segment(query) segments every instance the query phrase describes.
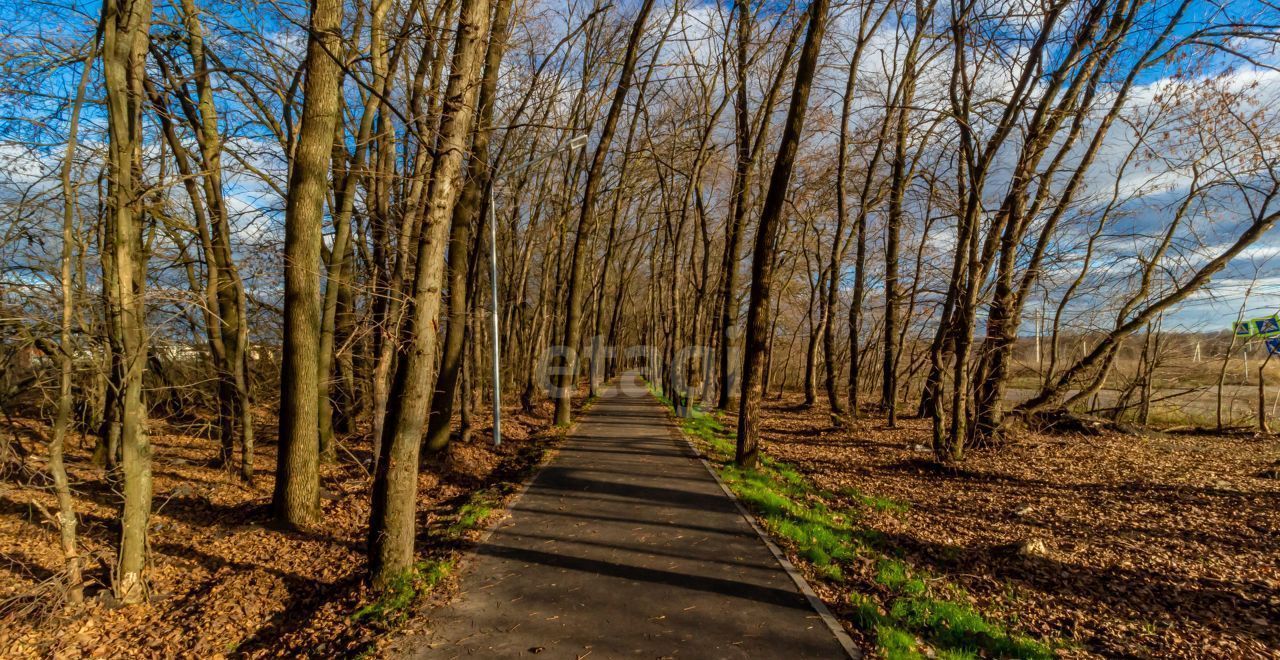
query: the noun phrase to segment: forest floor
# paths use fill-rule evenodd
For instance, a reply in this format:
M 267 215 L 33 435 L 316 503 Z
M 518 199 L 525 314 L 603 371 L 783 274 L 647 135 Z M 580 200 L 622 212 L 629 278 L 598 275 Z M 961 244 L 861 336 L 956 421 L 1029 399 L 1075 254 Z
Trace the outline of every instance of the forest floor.
M 256 485 L 248 488 L 232 473 L 209 466 L 215 452 L 211 441 L 160 422 L 152 422 L 154 495 L 151 523 L 150 603 L 139 607 L 113 608 L 105 594 L 118 537 L 119 493 L 89 461 L 90 445 L 70 438 L 68 458 L 83 551 L 88 556 L 86 602 L 82 608 L 61 607 L 60 582 L 62 562 L 56 529 L 43 512 L 57 509 L 47 482 L 42 429 L 28 419 L 0 432 L 14 435 L 29 453 L 22 472 L 0 479 L 0 657 L 249 657 L 346 656 L 378 648 L 408 617 L 425 592 L 450 581 L 450 568 L 492 512 L 497 511 L 561 434 L 550 429 L 550 404 L 528 416 L 513 410 L 504 421 L 504 445 L 494 451 L 487 423 L 466 443 L 456 442 L 422 471 L 419 483 L 419 578 L 381 596 L 365 585 L 365 539 L 370 503 L 367 444 L 353 442 L 347 460 L 322 469 L 322 524 L 308 531 L 284 531 L 271 527 L 269 506 L 276 458 L 274 420 L 264 414 L 257 425 Z
M 1280 657 L 1280 482 L 1260 475 L 1280 459 L 1280 440 L 1248 434 L 1049 435 L 1020 431 L 999 451 L 972 451 L 959 469 L 938 469 L 930 459 L 927 422 L 905 418 L 895 430 L 873 416 L 848 429 L 833 429 L 825 405 L 804 409 L 792 395 L 764 407 L 765 479 L 724 465 L 734 416 L 686 419 L 685 431 L 718 441 L 722 477 L 761 516 L 856 638 L 869 649 L 904 657 L 932 648 L 960 658 L 976 647 L 988 655 L 1065 655 L 1079 657 Z M 24 470 L 0 479 L 0 657 L 115 657 L 356 655 L 418 626 L 414 606 L 425 592 L 448 594 L 456 559 L 556 440 L 548 405 L 531 416 L 509 415 L 500 452 L 490 448 L 487 427 L 423 470 L 420 483 L 420 579 L 381 596 L 364 585 L 364 539 L 369 507 L 368 476 L 361 462 L 349 460 L 324 470 L 324 524 L 307 532 L 279 531 L 269 525 L 270 484 L 275 461 L 273 419 L 260 420 L 256 489 L 207 464 L 214 452 L 208 438 L 157 422 L 153 427 L 155 495 L 151 532 L 151 603 L 138 608 L 112 608 L 103 594 L 118 537 L 118 485 L 107 482 L 74 437 L 68 455 L 91 587 L 89 603 L 75 610 L 58 606 L 61 558 L 55 529 L 43 512 L 55 510 L 44 472 L 42 429 L 28 419 L 2 429 L 28 451 Z M 353 458 L 367 461 L 366 449 L 352 445 Z
M 837 579 L 821 580 L 820 592 L 852 627 L 867 627 L 866 597 L 872 597 L 872 625 L 897 606 L 902 576 L 886 581 L 886 573 L 902 572 L 893 558 L 899 558 L 919 581 L 919 592 L 933 592 L 941 585 L 982 615 L 1016 632 L 1052 642 L 1060 655 L 1117 657 L 1280 657 L 1280 484 L 1261 475 L 1280 458 L 1280 443 L 1275 436 L 1178 434 L 1126 435 L 1046 435 L 1021 431 L 1000 451 L 972 451 L 959 469 L 941 469 L 930 460 L 928 422 L 909 418 L 889 430 L 883 418 L 865 419 L 849 430 L 833 429 L 825 404 L 805 409 L 797 396 L 767 404 L 762 430 L 765 455 L 812 484 L 806 495 L 824 511 L 856 511 L 857 536 L 876 552 L 851 561 Z M 721 416 L 727 438 L 735 419 Z

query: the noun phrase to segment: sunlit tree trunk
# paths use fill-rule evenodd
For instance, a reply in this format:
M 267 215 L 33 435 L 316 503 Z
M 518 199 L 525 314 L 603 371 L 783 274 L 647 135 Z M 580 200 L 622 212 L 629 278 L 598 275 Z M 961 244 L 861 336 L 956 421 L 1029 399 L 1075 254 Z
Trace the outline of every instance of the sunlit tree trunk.
M 428 205 L 416 246 L 416 265 L 401 336 L 402 345 L 389 398 L 388 418 L 373 486 L 373 497 L 369 529 L 369 556 L 371 577 L 376 586 L 385 587 L 391 579 L 408 571 L 412 566 L 416 524 L 418 459 L 435 383 L 435 363 L 438 340 L 437 324 L 443 283 L 445 248 L 469 135 L 476 112 L 476 97 L 489 22 L 489 0 L 462 0 L 448 82 L 444 95 L 427 199 Z
M 817 67 L 817 62 L 826 25 L 829 0 L 813 0 L 808 9 L 808 28 L 798 62 L 792 96 L 764 203 L 753 252 L 752 275 L 744 351 L 743 374 L 735 462 L 739 467 L 754 468 L 758 460 L 759 446 L 759 406 L 763 395 L 764 353 L 770 326 L 769 309 L 778 230 L 805 119 L 809 94 Z
M 466 181 L 451 221 L 448 261 L 448 317 L 437 385 L 432 399 L 431 412 L 425 446 L 430 451 L 438 451 L 446 446 L 449 438 L 452 413 L 457 391 L 459 371 L 463 358 L 468 302 L 468 273 L 476 272 L 472 262 L 479 256 L 472 246 L 480 247 L 484 241 L 473 241 L 473 233 L 482 230 L 486 225 L 491 197 L 488 193 L 493 183 L 489 151 L 499 70 L 506 43 L 512 0 L 497 0 L 485 61 L 479 96 L 479 115 L 476 122 Z
M 144 216 L 142 186 L 142 105 L 144 101 L 145 59 L 149 45 L 152 8 L 150 0 L 104 0 L 102 61 L 108 124 L 109 215 L 108 250 L 111 254 L 108 276 L 114 295 L 109 297 L 109 315 L 119 334 L 119 363 L 117 389 L 124 505 L 121 520 L 121 544 L 116 567 L 115 586 L 116 598 L 125 603 L 140 603 L 146 598 L 147 530 L 152 498 L 151 447 L 147 434 L 142 380 L 147 358 L 146 308 L 144 295 L 147 258 L 142 239 Z
M 285 297 L 283 354 L 277 468 L 273 504 L 276 520 L 292 526 L 313 524 L 319 518 L 319 438 L 318 417 L 320 330 L 320 277 L 323 218 L 334 132 L 339 119 L 341 67 L 338 58 L 343 8 L 342 0 L 313 0 L 306 63 L 302 121 L 291 170 L 285 218 Z
M 65 584 L 68 602 L 77 604 L 83 601 L 82 559 L 79 552 L 77 532 L 77 518 L 64 459 L 66 440 L 72 428 L 73 400 L 72 384 L 74 347 L 72 343 L 72 328 L 76 309 L 74 271 L 74 252 L 77 241 L 77 230 L 75 223 L 78 188 L 73 177 L 73 168 L 78 142 L 80 119 L 94 58 L 97 54 L 97 40 L 100 35 L 95 34 L 94 49 L 85 57 L 67 128 L 67 146 L 60 170 L 60 179 L 63 204 L 60 265 L 61 311 L 58 346 L 59 386 L 56 413 L 49 448 L 49 471 L 54 483 L 54 490 L 58 505 L 57 520 L 66 573 Z
M 582 313 L 585 299 L 584 278 L 587 257 L 586 250 L 596 226 L 595 204 L 598 196 L 608 152 L 631 85 L 647 18 L 654 5 L 654 0 L 644 0 L 632 26 L 612 102 L 604 122 L 587 175 L 573 247 L 567 283 L 563 344 L 568 351 L 576 352 L 580 343 Z M 566 360 L 556 383 L 559 392 L 555 406 L 555 423 L 563 427 L 570 423 L 573 390 L 577 381 L 578 362 L 574 356 Z
M 223 192 L 222 143 L 206 51 L 204 28 L 193 0 L 182 0 L 181 6 L 188 51 L 192 61 L 196 97 L 194 105 L 184 93 L 178 97 L 195 135 L 201 163 L 201 182 L 209 229 L 208 258 L 212 299 L 216 311 L 215 328 L 221 350 L 221 361 L 218 365 L 219 421 L 221 440 L 220 461 L 226 465 L 231 465 L 237 437 L 242 447 L 240 476 L 248 482 L 253 478 L 253 426 L 248 381 L 247 352 L 248 330 L 244 286 L 233 257 L 231 242 L 231 228 Z M 193 197 L 193 204 L 199 204 L 199 197 Z

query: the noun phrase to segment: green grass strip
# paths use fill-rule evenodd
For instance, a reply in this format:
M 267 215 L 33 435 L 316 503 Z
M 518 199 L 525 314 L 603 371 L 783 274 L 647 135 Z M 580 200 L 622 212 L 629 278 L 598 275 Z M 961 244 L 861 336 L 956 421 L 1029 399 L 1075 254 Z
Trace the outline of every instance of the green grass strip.
M 854 593 L 849 600 L 856 624 L 873 635 L 881 653 L 889 659 L 1002 657 L 1009 658 L 1053 658 L 1052 648 L 1028 637 L 1013 634 L 956 599 L 963 599 L 963 591 L 887 555 L 878 532 L 855 527 L 852 522 L 859 517 L 855 510 L 833 510 L 827 502 L 840 497 L 818 489 L 795 467 L 762 455 L 758 469 L 744 470 L 734 465 L 735 434 L 713 415 L 693 407 L 689 416 L 677 419 L 682 430 L 703 451 L 728 487 L 762 522 L 768 532 L 806 560 L 823 579 L 840 583 L 854 559 L 861 556 L 875 560 L 874 580 L 888 595 L 884 608 L 868 596 Z M 847 489 L 841 495 L 862 508 L 899 514 L 909 510 L 908 504 Z M 671 401 L 655 390 L 653 395 L 671 409 Z

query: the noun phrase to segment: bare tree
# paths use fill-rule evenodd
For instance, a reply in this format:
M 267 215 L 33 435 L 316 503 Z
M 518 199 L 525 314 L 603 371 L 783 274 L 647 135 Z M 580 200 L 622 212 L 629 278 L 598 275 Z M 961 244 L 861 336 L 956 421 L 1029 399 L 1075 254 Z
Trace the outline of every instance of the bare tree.
M 147 433 L 142 378 L 147 359 L 147 343 L 145 291 L 147 258 L 142 239 L 145 218 L 142 173 L 142 114 L 152 8 L 150 0 L 108 0 L 103 3 L 103 38 L 102 61 L 105 84 L 109 142 L 108 153 L 109 187 L 107 226 L 108 254 L 103 257 L 110 330 L 118 347 L 118 368 L 112 369 L 118 409 L 121 467 L 124 478 L 121 546 L 116 571 L 115 596 L 124 603 L 141 603 L 146 597 L 147 530 L 152 497 L 151 448 Z
M 564 426 L 570 423 L 572 391 L 577 381 L 578 362 L 576 357 L 581 335 L 580 319 L 585 297 L 583 282 L 586 265 L 586 248 L 596 226 L 595 206 L 609 149 L 631 85 L 647 18 L 653 7 L 655 0 L 644 0 L 633 22 L 611 104 L 600 133 L 586 178 L 580 206 L 581 210 L 574 239 L 567 283 L 563 345 L 570 353 L 556 383 L 560 393 L 556 400 L 556 424 Z
M 337 126 L 342 69 L 339 60 L 343 4 L 341 0 L 317 0 L 312 7 L 308 37 L 303 112 L 291 169 L 285 219 L 285 310 L 278 455 L 273 507 L 278 521 L 291 525 L 315 524 L 319 515 L 319 436 L 318 419 L 319 374 L 317 361 L 320 349 L 320 279 L 323 215 L 334 132 Z
M 385 430 L 374 483 L 369 530 L 369 560 L 373 583 L 381 587 L 413 565 L 418 459 L 435 384 L 436 322 L 440 305 L 446 239 L 457 199 L 458 185 L 471 127 L 476 114 L 476 101 L 490 15 L 488 0 L 462 0 L 448 83 L 444 94 L 423 224 L 416 247 L 417 260 L 402 333 L 403 345 L 390 395 L 389 424 Z
M 829 3 L 825 0 L 814 0 L 809 7 L 805 41 L 800 53 L 791 101 L 761 214 L 753 255 L 751 284 L 744 352 L 744 374 L 742 383 L 735 462 L 741 467 L 753 468 L 758 460 L 759 448 L 758 421 L 760 400 L 763 395 L 764 352 L 769 326 L 769 310 L 778 227 L 804 124 L 809 94 L 817 67 L 817 62 L 826 25 Z

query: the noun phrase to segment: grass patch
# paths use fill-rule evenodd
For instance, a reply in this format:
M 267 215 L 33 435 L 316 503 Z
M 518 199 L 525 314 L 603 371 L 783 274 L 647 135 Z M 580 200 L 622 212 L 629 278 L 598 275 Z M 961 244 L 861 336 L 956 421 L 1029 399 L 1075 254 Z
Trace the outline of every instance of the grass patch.
M 848 523 L 839 519 L 820 502 L 803 501 L 797 487 L 766 466 L 758 470 L 742 470 L 729 464 L 721 468 L 721 477 L 744 504 L 759 515 L 769 532 L 792 546 L 795 552 L 806 559 L 827 578 L 838 581 L 843 580 L 841 564 L 855 559 L 858 544 Z
M 960 587 L 937 580 L 890 556 L 879 533 L 853 526 L 857 512 L 833 510 L 827 502 L 839 497 L 816 488 L 797 468 L 761 454 L 758 469 L 744 470 L 734 465 L 735 435 L 716 416 L 694 408 L 687 417 L 677 418 L 680 428 L 704 452 L 728 487 L 763 524 L 767 531 L 808 563 L 823 579 L 842 583 L 858 557 L 874 560 L 874 584 L 885 594 L 883 607 L 875 598 L 854 592 L 849 602 L 856 625 L 873 634 L 880 652 L 891 660 L 909 660 L 927 657 L 952 659 L 986 657 L 1053 658 L 1051 648 L 1028 637 L 1012 634 L 962 602 L 964 594 Z M 906 513 L 909 505 L 887 498 L 868 495 L 849 489 L 841 494 L 861 506 L 891 513 Z M 655 390 L 653 395 L 671 409 L 671 401 Z
M 417 602 L 434 591 L 455 568 L 458 554 L 451 554 L 447 557 L 418 562 L 409 570 L 391 579 L 378 598 L 356 610 L 351 616 L 353 621 L 377 624 L 390 629 L 403 622 Z M 443 530 L 444 536 L 456 540 L 461 539 L 468 531 L 478 528 L 497 510 L 503 500 L 497 490 L 482 490 L 472 494 L 468 501 L 458 509 L 455 520 Z
M 405 620 L 415 603 L 422 597 L 431 592 L 451 573 L 455 562 L 453 558 L 416 563 L 413 568 L 391 579 L 383 593 L 378 599 L 358 609 L 352 616 L 352 620 L 358 622 L 362 621 L 376 623 L 392 628 Z
M 910 504 L 886 497 L 866 494 L 853 488 L 843 489 L 842 494 L 862 506 L 880 512 L 885 512 L 895 514 L 906 514 L 910 509 Z
M 913 597 L 919 597 L 924 595 L 928 589 L 923 579 L 917 576 L 913 576 L 906 564 L 896 559 L 883 558 L 877 562 L 875 580 L 890 591 L 903 593 Z
M 473 495 L 468 502 L 459 509 L 457 520 L 446 529 L 446 534 L 452 538 L 459 538 L 469 531 L 476 528 L 492 515 L 500 503 L 498 496 L 493 492 L 482 491 Z
M 759 515 L 767 530 L 790 545 L 798 555 L 803 556 L 824 576 L 835 581 L 843 580 L 843 571 L 839 563 L 851 561 L 856 555 L 857 542 L 848 523 L 828 509 L 822 501 L 812 497 L 812 488 L 801 474 L 792 467 L 763 456 L 758 469 L 744 470 L 731 464 L 735 450 L 734 437 L 715 416 L 693 407 L 689 417 L 677 418 L 684 433 L 694 438 L 717 466 L 722 480 L 747 507 Z M 670 408 L 670 399 L 655 391 L 654 396 Z
M 999 624 L 991 622 L 967 604 L 946 599 L 930 592 L 950 592 L 959 599 L 964 593 L 955 585 L 945 585 L 931 589 L 925 575 L 916 571 L 900 560 L 883 557 L 876 561 L 874 581 L 889 594 L 887 609 L 882 609 L 869 597 L 857 595 L 849 599 L 857 621 L 864 629 L 875 630 L 877 643 L 886 657 L 893 659 L 912 659 L 926 657 L 919 648 L 921 641 L 934 651 L 937 658 L 964 659 L 987 657 L 1048 659 L 1055 656 L 1050 647 L 1031 638 L 1011 633 Z
M 967 605 L 923 596 L 915 597 L 906 596 L 895 600 L 889 610 L 887 618 L 920 635 L 941 652 L 950 652 L 952 657 L 976 658 L 980 655 L 1013 658 L 1053 658 L 1053 653 L 1048 647 L 1028 637 L 1013 635 L 987 620 Z

